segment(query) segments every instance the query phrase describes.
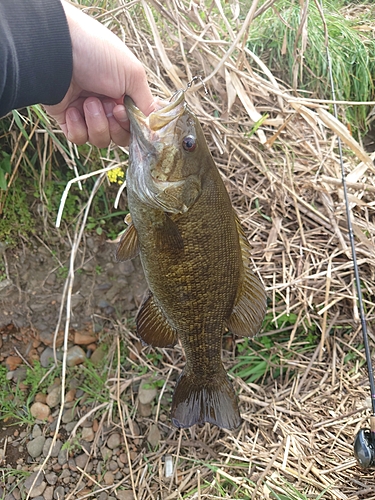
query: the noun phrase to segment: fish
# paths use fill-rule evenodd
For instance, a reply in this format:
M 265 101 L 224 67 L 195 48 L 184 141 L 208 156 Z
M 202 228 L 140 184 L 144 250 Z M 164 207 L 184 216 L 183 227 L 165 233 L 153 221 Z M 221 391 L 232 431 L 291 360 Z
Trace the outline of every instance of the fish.
M 160 101 L 157 109 L 148 116 L 143 115 L 129 96 L 125 96 L 124 102 L 130 123 L 129 164 L 126 175 L 126 186 L 129 212 L 128 225 L 116 251 L 117 261 L 132 259 L 139 254 L 149 289 L 136 316 L 137 333 L 143 343 L 156 347 L 172 347 L 180 340 L 185 353 L 186 363 L 177 381 L 172 399 L 171 420 L 175 427 L 184 428 L 208 422 L 221 428 L 233 430 L 241 424 L 238 400 L 223 364 L 221 355 L 223 334 L 228 330 L 239 336 L 252 337 L 259 331 L 266 311 L 266 293 L 261 281 L 250 267 L 250 247 L 208 146 L 200 123 L 186 102 L 184 90 L 178 90 L 169 101 Z

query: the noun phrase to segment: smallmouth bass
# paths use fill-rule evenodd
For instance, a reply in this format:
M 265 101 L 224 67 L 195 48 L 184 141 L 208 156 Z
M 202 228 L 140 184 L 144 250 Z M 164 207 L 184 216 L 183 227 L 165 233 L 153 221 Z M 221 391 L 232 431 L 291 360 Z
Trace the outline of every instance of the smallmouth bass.
M 139 253 L 149 288 L 149 292 L 138 312 L 136 320 L 137 332 L 142 341 L 156 347 L 171 347 L 180 339 L 185 352 L 186 364 L 176 384 L 172 402 L 171 419 L 174 426 L 186 428 L 198 423 L 210 422 L 222 428 L 235 429 L 241 422 L 237 399 L 221 360 L 222 338 L 226 328 L 239 336 L 253 336 L 259 331 L 266 309 L 266 293 L 260 281 L 250 268 L 250 248 L 230 201 L 229 196 L 209 150 L 201 126 L 185 100 L 185 94 L 182 89 L 176 93 L 171 101 L 163 101 L 158 109 L 147 118 L 127 95 L 124 100 L 131 126 L 130 156 L 127 174 L 127 195 L 131 219 L 117 250 L 117 260 L 131 259 Z

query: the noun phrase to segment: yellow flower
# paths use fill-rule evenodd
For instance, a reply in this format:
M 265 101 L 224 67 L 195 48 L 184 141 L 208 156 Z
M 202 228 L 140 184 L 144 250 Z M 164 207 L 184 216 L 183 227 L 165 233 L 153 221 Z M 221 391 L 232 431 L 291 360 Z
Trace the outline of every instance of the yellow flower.
M 124 180 L 124 173 L 120 166 L 115 168 L 107 172 L 107 176 L 110 182 L 112 183 L 123 184 Z

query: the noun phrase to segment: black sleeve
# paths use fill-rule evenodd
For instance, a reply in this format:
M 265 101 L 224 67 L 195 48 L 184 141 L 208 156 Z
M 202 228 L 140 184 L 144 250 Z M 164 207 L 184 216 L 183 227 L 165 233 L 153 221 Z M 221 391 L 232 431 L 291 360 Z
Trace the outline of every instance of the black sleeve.
M 69 30 L 64 11 L 60 0 L 0 0 L 0 117 L 5 115 L 10 110 L 37 103 L 50 104 L 56 104 L 62 100 L 68 89 L 72 75 L 72 51 Z

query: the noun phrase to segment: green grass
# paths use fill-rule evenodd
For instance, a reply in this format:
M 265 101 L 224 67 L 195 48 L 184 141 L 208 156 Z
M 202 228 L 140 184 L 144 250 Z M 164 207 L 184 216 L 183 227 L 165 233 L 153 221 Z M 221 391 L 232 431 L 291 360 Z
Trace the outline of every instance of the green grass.
M 35 396 L 38 392 L 46 393 L 47 387 L 52 384 L 54 379 L 57 375 L 58 370 L 49 373 L 48 369 L 42 367 L 39 362 L 35 362 L 33 368 L 26 367 L 26 375 L 22 383 L 18 382 L 16 383 L 7 379 L 7 370 L 5 366 L 0 365 L 0 421 L 5 421 L 10 420 L 15 424 L 25 424 L 29 425 L 33 424 L 35 420 L 29 411 Z
M 264 61 L 274 74 L 296 89 L 304 96 L 331 99 L 323 22 L 314 2 L 310 2 L 308 8 L 307 39 L 305 49 L 299 30 L 302 12 L 299 3 L 286 0 L 279 0 L 272 9 L 268 9 L 252 23 L 248 39 L 248 48 L 254 52 Z M 329 48 L 332 62 L 333 76 L 338 100 L 368 101 L 374 99 L 375 55 L 375 42 L 371 31 L 361 31 L 358 27 L 364 24 L 373 23 L 373 15 L 367 14 L 352 20 L 339 11 L 344 2 L 324 1 L 323 6 L 329 37 Z M 366 119 L 369 109 L 365 106 L 347 107 L 346 116 L 353 128 L 366 129 Z

